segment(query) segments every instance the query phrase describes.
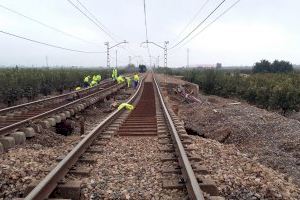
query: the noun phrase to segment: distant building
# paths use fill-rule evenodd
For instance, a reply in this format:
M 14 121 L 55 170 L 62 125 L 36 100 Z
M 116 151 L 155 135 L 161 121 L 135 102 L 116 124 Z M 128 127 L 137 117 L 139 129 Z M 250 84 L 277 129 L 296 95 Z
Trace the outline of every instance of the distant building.
M 222 67 L 222 63 L 217 63 L 216 65 L 216 69 L 221 69 Z

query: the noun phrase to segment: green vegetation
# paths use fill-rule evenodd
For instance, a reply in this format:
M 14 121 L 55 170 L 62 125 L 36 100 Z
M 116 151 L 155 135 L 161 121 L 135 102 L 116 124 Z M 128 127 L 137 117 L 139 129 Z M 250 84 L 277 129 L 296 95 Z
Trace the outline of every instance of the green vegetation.
M 252 73 L 284 73 L 291 72 L 293 71 L 293 67 L 292 64 L 286 61 L 280 61 L 276 60 L 272 63 L 266 60 L 262 60 L 259 62 L 255 63 L 255 64 L 252 71 L 254 72 Z
M 188 81 L 198 84 L 203 92 L 207 94 L 217 95 L 228 98 L 231 97 L 243 99 L 262 108 L 268 109 L 281 110 L 284 115 L 288 111 L 294 110 L 299 111 L 300 107 L 300 73 L 264 73 L 244 74 L 237 71 L 235 72 L 229 72 L 221 70 L 209 69 L 186 69 L 182 68 L 178 69 L 164 68 L 158 68 L 156 71 L 173 75 L 181 75 Z
M 87 75 L 101 74 L 103 79 L 107 78 L 111 76 L 111 70 L 107 69 L 87 68 L 21 68 L 16 67 L 14 68 L 0 68 L 0 96 L 1 102 L 9 106 L 15 105 L 16 101 L 23 98 L 27 98 L 29 100 L 34 100 L 39 94 L 48 95 L 54 92 L 62 93 L 65 90 L 73 90 L 77 86 L 82 86 L 83 78 Z M 119 73 L 122 73 L 122 70 L 119 70 Z

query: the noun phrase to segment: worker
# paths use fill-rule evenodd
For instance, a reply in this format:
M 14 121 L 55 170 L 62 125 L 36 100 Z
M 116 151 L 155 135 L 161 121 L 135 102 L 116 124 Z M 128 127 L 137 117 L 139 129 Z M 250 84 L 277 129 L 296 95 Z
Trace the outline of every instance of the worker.
M 102 78 L 100 74 L 98 74 L 97 76 L 96 74 L 97 83 L 99 84 Z
M 123 77 L 122 76 L 118 76 L 117 79 L 116 79 L 118 84 L 124 83 L 125 81 Z
M 122 103 L 118 106 L 118 110 L 120 110 L 124 108 L 131 111 L 132 110 L 134 109 L 134 106 L 130 104 L 126 103 Z
M 90 87 L 94 87 L 93 86 L 97 85 L 97 81 L 93 80 L 92 80 L 90 84 Z
M 90 82 L 91 76 L 86 76 L 84 79 L 84 87 L 88 87 L 90 84 Z
M 112 75 L 112 79 L 115 80 L 116 80 L 118 76 L 117 73 L 118 75 L 116 67 L 114 70 L 113 68 Z
M 81 87 L 79 86 L 74 89 L 77 91 L 81 90 Z
M 92 81 L 95 81 L 97 84 L 97 77 L 98 76 L 94 75 L 93 74 Z
M 125 80 L 126 78 L 128 88 L 130 88 L 131 84 L 131 78 L 129 77 L 125 77 Z
M 138 84 L 139 80 L 139 77 L 137 73 L 133 76 L 134 84 L 134 88 L 136 88 Z
M 115 70 L 114 74 L 115 72 L 115 78 L 119 77 L 118 76 L 118 73 L 117 68 L 113 69 Z

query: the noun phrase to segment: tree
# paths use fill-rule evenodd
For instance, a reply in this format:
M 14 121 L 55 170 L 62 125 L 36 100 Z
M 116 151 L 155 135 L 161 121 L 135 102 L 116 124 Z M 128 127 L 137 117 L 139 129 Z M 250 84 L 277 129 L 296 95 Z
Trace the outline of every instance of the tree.
M 254 66 L 252 71 L 254 72 L 252 73 L 266 73 L 271 71 L 271 63 L 267 60 L 261 60 L 260 62 L 256 62 Z
M 147 67 L 144 65 L 139 65 L 139 72 L 142 73 L 146 72 L 147 71 Z
M 282 61 L 284 60 L 280 61 L 276 60 L 272 63 L 271 68 L 271 72 L 275 73 L 280 72 L 284 73 L 287 72 L 291 72 L 293 71 L 293 67 L 291 63 L 286 61 Z
M 255 63 L 255 64 L 252 70 L 253 73 L 283 73 L 292 72 L 293 70 L 293 66 L 290 62 L 286 61 L 281 61 L 275 60 L 272 64 L 268 61 L 266 60 L 262 60 L 259 62 Z

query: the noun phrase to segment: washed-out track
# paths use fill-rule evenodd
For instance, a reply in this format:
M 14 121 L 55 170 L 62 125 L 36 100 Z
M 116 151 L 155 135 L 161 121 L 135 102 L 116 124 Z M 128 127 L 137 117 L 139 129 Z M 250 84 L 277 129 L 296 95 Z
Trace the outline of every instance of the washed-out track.
M 78 163 L 87 163 L 91 164 L 96 161 L 88 156 L 90 154 L 99 154 L 103 152 L 103 148 L 112 137 L 147 137 L 158 137 L 158 141 L 160 145 L 159 151 L 161 152 L 161 162 L 169 162 L 168 168 L 160 169 L 163 175 L 162 184 L 163 189 L 179 189 L 186 195 L 187 199 L 224 199 L 218 195 L 218 189 L 211 180 L 208 180 L 202 176 L 209 172 L 198 162 L 202 159 L 190 156 L 190 152 L 194 150 L 187 147 L 191 142 L 182 124 L 172 110 L 165 104 L 157 82 L 152 74 L 148 74 L 141 82 L 136 92 L 127 102 L 135 105 L 134 111 L 121 110 L 117 110 L 112 113 L 103 121 L 89 133 L 65 156 L 61 157 L 61 161 L 54 167 L 44 179 L 28 188 L 25 199 L 45 199 L 51 197 L 55 198 L 76 199 L 80 199 L 80 187 L 81 183 L 80 179 L 68 181 L 65 177 L 73 173 L 89 176 L 89 172 L 78 168 L 77 165 L 82 166 Z
M 115 92 L 122 87 L 124 87 L 124 84 L 116 84 L 110 79 L 108 79 L 103 81 L 98 85 L 94 87 L 83 89 L 79 91 L 75 91 L 68 93 L 27 103 L 3 109 L 0 110 L 0 136 L 5 136 L 9 134 L 15 130 L 28 126 L 34 123 L 43 119 L 46 119 L 55 115 L 60 115 L 62 119 L 68 117 L 78 111 L 82 110 L 86 107 L 97 101 L 101 98 L 103 98 Z

